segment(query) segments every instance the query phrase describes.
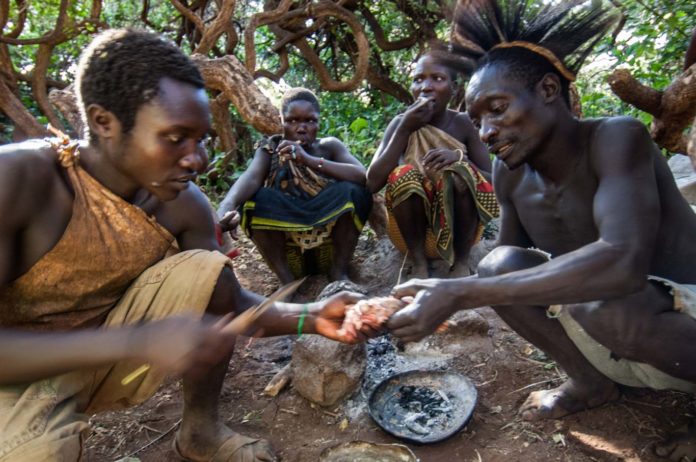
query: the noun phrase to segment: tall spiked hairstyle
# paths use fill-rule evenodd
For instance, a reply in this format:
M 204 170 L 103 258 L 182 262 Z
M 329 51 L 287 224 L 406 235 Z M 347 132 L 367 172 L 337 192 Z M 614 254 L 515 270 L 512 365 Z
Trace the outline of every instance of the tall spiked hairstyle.
M 499 62 L 504 62 L 511 77 L 521 80 L 531 88 L 548 72 L 555 72 L 561 80 L 564 96 L 568 101 L 568 84 L 573 81 L 584 61 L 618 17 L 618 11 L 603 0 L 559 0 L 548 2 L 537 0 L 460 0 L 456 11 L 452 39 L 452 48 L 455 53 L 476 63 L 477 69 Z

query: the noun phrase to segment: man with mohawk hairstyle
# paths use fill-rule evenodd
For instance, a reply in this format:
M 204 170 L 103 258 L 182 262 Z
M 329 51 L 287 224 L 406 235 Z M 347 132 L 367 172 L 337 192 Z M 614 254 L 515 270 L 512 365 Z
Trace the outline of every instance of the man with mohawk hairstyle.
M 620 385 L 696 392 L 696 240 L 696 217 L 678 191 L 665 161 L 643 124 L 629 117 L 577 120 L 570 111 L 568 89 L 583 61 L 615 20 L 614 10 L 600 2 L 563 2 L 544 6 L 528 0 L 472 0 L 459 5 L 455 29 L 456 51 L 476 62 L 476 69 L 467 88 L 467 108 L 482 140 L 494 154 L 493 183 L 501 209 L 500 245 L 480 263 L 477 277 L 445 280 L 414 280 L 395 288 L 395 296 L 415 295 L 415 301 L 387 322 L 394 334 L 410 342 L 429 334 L 457 310 L 490 305 L 518 333 L 554 358 L 567 372 L 568 381 L 556 389 L 533 392 L 519 411 L 525 420 L 557 418 L 618 399 Z M 679 433 L 655 449 L 658 455 L 676 460 L 696 459 L 696 429 L 693 424 L 687 433 Z

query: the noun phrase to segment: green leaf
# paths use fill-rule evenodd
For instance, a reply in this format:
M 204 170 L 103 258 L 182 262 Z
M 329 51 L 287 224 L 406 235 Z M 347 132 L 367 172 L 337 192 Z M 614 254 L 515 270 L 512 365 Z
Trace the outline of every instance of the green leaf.
M 369 124 L 367 120 L 361 117 L 358 117 L 351 123 L 349 127 L 353 134 L 357 135 L 362 130 L 367 128 Z

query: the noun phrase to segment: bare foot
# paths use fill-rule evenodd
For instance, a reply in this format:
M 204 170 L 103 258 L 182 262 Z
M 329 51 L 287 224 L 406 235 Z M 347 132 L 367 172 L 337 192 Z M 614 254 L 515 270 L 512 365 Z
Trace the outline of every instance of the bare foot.
M 572 380 L 569 380 L 555 389 L 532 392 L 521 407 L 519 412 L 522 418 L 529 421 L 544 419 L 556 419 L 580 411 L 596 407 L 619 398 L 620 392 L 613 382 L 608 381 L 600 386 L 581 386 Z
M 469 276 L 472 274 L 470 269 L 467 263 L 460 262 L 456 262 L 450 271 L 450 278 L 459 278 Z
M 410 279 L 414 278 L 419 279 L 425 279 L 429 278 L 429 273 L 427 261 L 422 262 L 414 262 L 411 268 L 409 278 Z
M 214 458 L 218 460 L 229 460 L 275 462 L 279 460 L 269 442 L 262 439 L 249 438 L 234 432 L 223 424 L 218 424 L 218 432 L 204 432 L 198 431 L 186 432 L 183 428 L 177 433 L 173 445 L 174 450 L 180 458 L 189 461 L 208 461 Z
M 689 425 L 686 431 L 681 431 L 671 435 L 665 442 L 656 444 L 655 448 L 655 452 L 659 457 L 668 458 L 673 461 L 682 462 L 696 462 L 696 421 L 692 421 Z

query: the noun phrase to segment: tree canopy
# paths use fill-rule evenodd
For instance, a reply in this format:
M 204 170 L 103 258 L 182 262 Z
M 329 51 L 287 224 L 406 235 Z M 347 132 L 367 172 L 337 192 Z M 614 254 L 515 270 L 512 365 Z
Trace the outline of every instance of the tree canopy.
M 280 130 L 278 112 L 274 105 L 279 85 L 307 87 L 319 93 L 323 111 L 322 132 L 340 137 L 363 162 L 369 162 L 389 120 L 410 102 L 409 73 L 413 61 L 430 43 L 447 41 L 455 0 L 387 0 L 374 3 L 366 0 L 142 0 L 127 2 L 99 0 L 0 0 L 0 135 L 4 142 L 45 135 L 46 122 L 79 134 L 81 127 L 71 87 L 78 55 L 98 30 L 116 27 L 143 27 L 166 35 L 190 54 L 202 70 L 210 96 L 216 139 L 209 186 L 224 188 L 236 170 L 243 168 L 259 135 Z M 686 151 L 684 130 L 696 114 L 696 78 L 688 79 L 696 70 L 683 61 L 696 25 L 696 3 L 691 0 L 610 0 L 624 14 L 620 25 L 599 47 L 577 81 L 583 116 L 630 114 L 652 125 L 653 136 L 668 151 Z

